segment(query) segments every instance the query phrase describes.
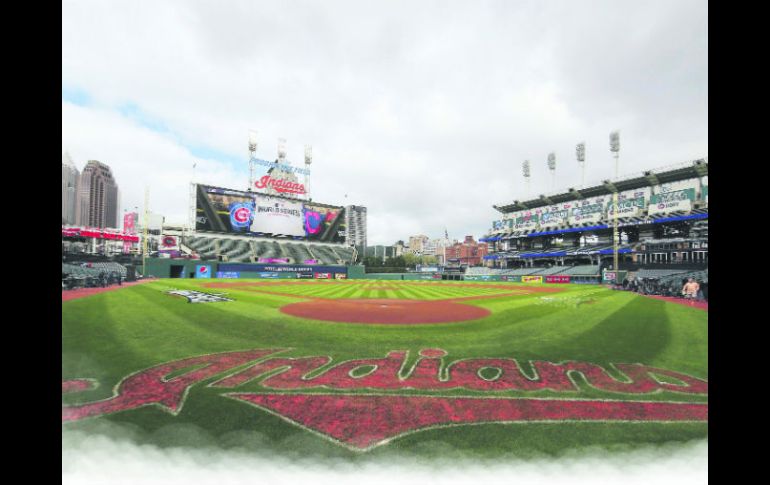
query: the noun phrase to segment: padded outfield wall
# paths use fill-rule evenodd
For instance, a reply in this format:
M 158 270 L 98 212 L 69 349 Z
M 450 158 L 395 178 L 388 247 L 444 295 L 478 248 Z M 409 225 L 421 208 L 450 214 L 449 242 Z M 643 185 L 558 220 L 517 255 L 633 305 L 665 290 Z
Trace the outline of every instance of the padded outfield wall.
M 348 268 L 343 265 L 291 265 L 244 263 L 235 263 L 208 261 L 161 258 L 147 258 L 145 275 L 162 278 L 250 278 L 283 279 L 311 278 L 336 279 L 348 277 Z

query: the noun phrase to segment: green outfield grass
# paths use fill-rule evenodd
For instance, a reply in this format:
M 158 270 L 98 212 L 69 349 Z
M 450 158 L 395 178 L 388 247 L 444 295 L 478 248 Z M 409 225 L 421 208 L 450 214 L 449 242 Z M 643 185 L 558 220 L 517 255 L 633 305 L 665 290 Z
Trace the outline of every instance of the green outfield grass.
M 304 282 L 277 279 L 268 286 L 216 289 L 202 287 L 207 283 L 245 280 L 192 280 L 164 279 L 62 303 L 62 379 L 91 378 L 100 383 L 96 389 L 62 395 L 63 406 L 111 398 L 114 386 L 128 375 L 159 364 L 204 354 L 266 348 L 291 348 L 280 357 L 330 356 L 336 361 L 383 357 L 391 350 L 409 350 L 408 366 L 414 363 L 419 349 L 438 348 L 448 351 L 448 361 L 469 358 L 516 358 L 519 362 L 533 360 L 556 362 L 575 360 L 607 366 L 612 363 L 640 363 L 708 379 L 707 354 L 708 346 L 707 311 L 589 285 L 536 285 L 532 287 L 559 287 L 563 292 L 509 295 L 505 289 L 487 288 L 483 282 L 412 282 L 363 280 Z M 219 396 L 224 390 L 205 386 L 220 376 L 192 386 L 180 413 L 174 416 L 153 405 L 63 424 L 63 428 L 108 434 L 117 427 L 139 442 L 167 446 L 203 446 L 234 447 L 301 455 L 342 456 L 355 460 L 365 456 L 338 445 L 254 407 Z M 571 449 L 598 445 L 613 448 L 706 438 L 707 423 L 571 423 L 478 424 L 426 430 L 404 436 L 369 451 L 367 457 L 400 453 L 422 456 L 446 456 L 456 452 L 490 457 L 513 453 L 519 456 L 559 453 Z M 423 325 L 362 325 L 295 318 L 279 311 L 281 306 L 313 298 L 352 298 L 437 300 L 481 295 L 487 298 L 462 302 L 491 310 L 491 316 L 466 322 Z M 235 301 L 191 304 L 184 298 L 165 293 L 173 289 L 191 289 L 221 294 Z M 665 392 L 643 396 L 649 401 L 707 402 L 707 396 Z M 584 388 L 570 398 L 603 399 L 640 399 L 634 396 Z M 513 390 L 496 392 L 496 397 L 560 397 L 559 393 L 549 390 L 530 392 Z M 483 396 L 490 393 L 462 390 L 428 392 L 413 390 L 398 392 L 409 395 Z M 265 391 L 256 380 L 241 387 L 237 391 Z M 525 284 L 495 283 L 523 289 Z M 283 295 L 263 293 L 254 289 L 274 291 Z

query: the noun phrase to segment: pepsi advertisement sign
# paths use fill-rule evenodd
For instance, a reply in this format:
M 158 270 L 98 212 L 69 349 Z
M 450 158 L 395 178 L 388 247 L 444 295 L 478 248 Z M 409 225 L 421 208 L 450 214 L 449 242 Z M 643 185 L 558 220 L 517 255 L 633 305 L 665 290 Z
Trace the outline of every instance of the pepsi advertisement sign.
M 195 276 L 197 278 L 211 278 L 211 266 L 209 265 L 196 265 Z

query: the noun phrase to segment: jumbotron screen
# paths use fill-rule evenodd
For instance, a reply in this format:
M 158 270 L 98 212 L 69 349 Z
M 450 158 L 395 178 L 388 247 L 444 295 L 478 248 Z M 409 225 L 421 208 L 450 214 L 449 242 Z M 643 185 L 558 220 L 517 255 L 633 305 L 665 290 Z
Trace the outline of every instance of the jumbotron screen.
M 272 237 L 291 237 L 326 242 L 344 242 L 346 231 L 344 212 L 344 207 L 323 204 L 276 196 L 214 187 L 198 184 L 197 188 L 196 209 L 196 231 L 202 231 Z

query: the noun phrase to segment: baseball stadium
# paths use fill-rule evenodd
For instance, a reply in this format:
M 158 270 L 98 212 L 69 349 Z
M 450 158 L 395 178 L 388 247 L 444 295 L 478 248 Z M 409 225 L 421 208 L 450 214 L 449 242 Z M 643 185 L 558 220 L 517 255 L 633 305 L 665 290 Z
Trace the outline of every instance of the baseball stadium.
M 553 455 L 590 447 L 638 447 L 703 439 L 708 435 L 708 162 L 702 159 L 528 199 L 502 201 L 493 208 L 500 214 L 480 240 L 486 247 L 479 266 L 447 261 L 442 265 L 387 274 L 367 271 L 360 249 L 346 239 L 346 207 L 320 203 L 290 192 L 300 187 L 297 172 L 277 164 L 247 192 L 193 182 L 190 189 L 190 224 L 184 227 L 145 222 L 139 231 L 131 213 L 122 231 L 62 225 L 62 428 L 96 434 L 127 428 L 138 443 L 166 447 L 208 446 L 301 456 L 339 457 L 350 460 L 397 455 L 433 457 L 451 450 L 479 457 Z M 695 291 L 683 291 L 690 281 L 698 285 Z

